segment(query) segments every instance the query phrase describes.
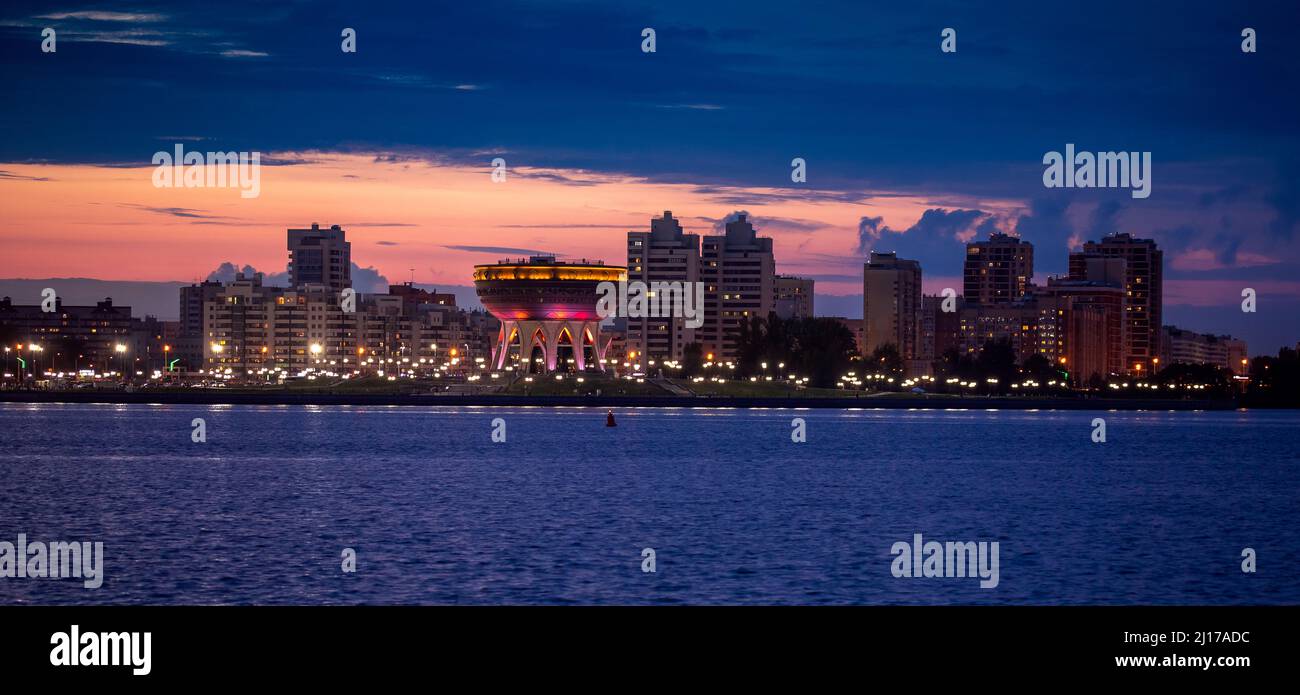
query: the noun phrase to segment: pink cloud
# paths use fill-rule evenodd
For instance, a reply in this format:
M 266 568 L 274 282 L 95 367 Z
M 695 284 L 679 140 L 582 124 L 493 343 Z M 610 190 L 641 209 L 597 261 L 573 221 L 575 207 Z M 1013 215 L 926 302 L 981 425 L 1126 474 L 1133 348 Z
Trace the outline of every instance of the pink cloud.
M 1166 280 L 1163 285 L 1164 301 L 1165 306 L 1177 305 L 1203 307 L 1220 306 L 1228 306 L 1240 303 L 1243 289 L 1252 288 L 1260 295 L 1300 296 L 1300 281 L 1202 280 Z
M 1236 263 L 1232 265 L 1225 264 L 1219 261 L 1215 252 L 1209 249 L 1193 249 L 1175 255 L 1170 261 L 1170 268 L 1175 270 L 1188 271 L 1208 271 L 1229 268 L 1243 268 L 1256 267 L 1275 264 L 1281 262 L 1261 254 L 1246 252 L 1237 253 Z

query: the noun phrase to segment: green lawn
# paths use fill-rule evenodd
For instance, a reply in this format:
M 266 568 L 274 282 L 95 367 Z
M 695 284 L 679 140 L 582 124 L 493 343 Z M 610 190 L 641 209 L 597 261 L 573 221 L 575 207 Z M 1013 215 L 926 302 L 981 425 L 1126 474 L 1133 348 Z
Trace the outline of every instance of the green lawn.
M 562 396 L 585 395 L 596 395 L 597 390 L 602 395 L 659 396 L 668 395 L 667 391 L 649 381 L 638 383 L 634 380 L 621 379 L 583 374 L 584 381 L 579 383 L 573 375 L 564 375 L 563 380 L 558 381 L 552 376 L 534 375 L 532 383 L 520 379 L 509 385 L 502 393 L 511 395 Z
M 434 382 L 403 379 L 389 382 L 386 378 L 373 376 L 359 378 L 345 379 L 334 377 L 320 377 L 314 380 L 302 379 L 295 379 L 282 384 L 275 383 L 265 384 L 228 384 L 224 387 L 205 389 L 232 393 L 267 393 L 271 392 L 306 393 L 371 394 L 425 393 L 433 387 Z M 148 390 L 183 392 L 195 390 L 188 386 L 170 387 L 151 385 Z
M 836 389 L 816 388 L 806 388 L 798 389 L 784 382 L 750 381 L 725 381 L 721 383 L 708 381 L 695 383 L 687 379 L 673 379 L 672 383 L 701 396 L 754 397 L 852 397 L 855 392 Z

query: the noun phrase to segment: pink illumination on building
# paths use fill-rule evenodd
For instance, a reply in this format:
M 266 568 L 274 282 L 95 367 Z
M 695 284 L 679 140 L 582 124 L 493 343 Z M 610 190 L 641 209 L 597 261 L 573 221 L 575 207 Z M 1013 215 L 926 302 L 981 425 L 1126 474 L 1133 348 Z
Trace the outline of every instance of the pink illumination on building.
M 564 348 L 571 350 L 574 369 L 583 371 L 591 367 L 604 372 L 604 359 L 612 338 L 600 334 L 601 317 L 597 314 L 598 286 L 603 282 L 619 283 L 626 280 L 626 267 L 607 266 L 600 262 L 559 262 L 552 256 L 534 256 L 527 260 L 475 266 L 475 288 L 482 304 L 501 321 L 501 327 L 494 342 L 492 364 L 493 369 L 505 369 L 513 347 L 518 346 L 517 359 L 527 371 L 532 365 L 533 353 L 540 348 L 546 373 L 560 369 L 560 351 Z

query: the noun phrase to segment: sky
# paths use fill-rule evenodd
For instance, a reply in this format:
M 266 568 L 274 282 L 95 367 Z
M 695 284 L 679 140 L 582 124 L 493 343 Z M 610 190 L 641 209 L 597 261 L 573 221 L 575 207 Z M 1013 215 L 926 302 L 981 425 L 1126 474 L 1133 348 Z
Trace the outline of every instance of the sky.
M 226 265 L 283 273 L 286 228 L 318 223 L 346 228 L 363 278 L 468 286 L 472 265 L 539 251 L 622 263 L 628 230 L 645 230 L 651 217 L 671 209 L 689 231 L 708 234 L 742 211 L 774 242 L 779 271 L 815 278 L 820 313 L 860 314 L 862 257 L 874 249 L 920 260 L 928 293 L 959 286 L 964 241 L 996 230 L 1016 234 L 1036 245 L 1036 281 L 1064 272 L 1069 249 L 1115 231 L 1155 239 L 1165 251 L 1165 321 L 1194 330 L 1238 335 L 1258 354 L 1300 341 L 1300 127 L 1300 50 L 1290 38 L 1300 27 L 1300 7 L 1293 2 L 1045 3 L 526 2 L 29 3 L 18 0 L 0 6 L 0 83 L 7 97 L 0 119 L 0 278 L 194 281 Z M 1043 157 L 1068 145 L 1082 151 L 1152 152 L 1151 197 L 1135 199 L 1127 189 L 1045 188 Z M 245 199 L 236 188 L 155 187 L 153 157 L 179 145 L 189 151 L 260 152 L 259 196 Z M 1241 312 L 1241 291 L 1258 291 L 1258 312 Z M 956 30 L 956 53 L 941 52 L 941 31 Z M 1245 26 L 1256 30 L 1257 52 L 1240 50 Z M 806 161 L 807 182 L 791 181 L 792 159 Z M 356 53 L 341 51 L 343 28 L 356 32 Z M 56 52 L 42 52 L 42 29 L 55 29 Z M 655 29 L 655 52 L 642 51 L 644 28 Z M 505 182 L 491 179 L 495 158 L 506 160 Z

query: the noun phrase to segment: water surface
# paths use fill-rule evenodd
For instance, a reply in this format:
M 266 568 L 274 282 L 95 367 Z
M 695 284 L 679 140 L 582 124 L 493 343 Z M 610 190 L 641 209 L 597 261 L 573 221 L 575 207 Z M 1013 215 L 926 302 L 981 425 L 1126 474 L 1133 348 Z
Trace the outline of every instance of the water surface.
M 605 410 L 577 408 L 473 408 L 0 404 L 0 540 L 91 540 L 105 543 L 106 580 L 94 591 L 75 580 L 0 579 L 0 601 L 8 603 L 365 603 L 372 604 L 815 603 L 1247 604 L 1300 602 L 1300 414 L 1288 411 L 1216 412 L 1124 412 L 667 409 L 619 409 L 617 428 L 605 428 Z M 999 541 L 999 586 L 981 590 L 976 579 L 900 579 L 892 576 L 890 547 L 918 533 L 933 541 Z M 359 571 L 345 575 L 340 565 L 343 547 L 356 549 Z M 1241 550 L 1257 550 L 1258 573 L 1241 572 Z M 795 416 L 807 421 L 807 443 L 790 441 Z M 1107 442 L 1091 441 L 1094 417 L 1106 418 Z M 642 572 L 642 548 L 656 549 L 656 573 Z M 207 442 L 191 442 L 193 418 L 205 419 Z M 491 441 L 494 418 L 505 420 L 507 442 Z

